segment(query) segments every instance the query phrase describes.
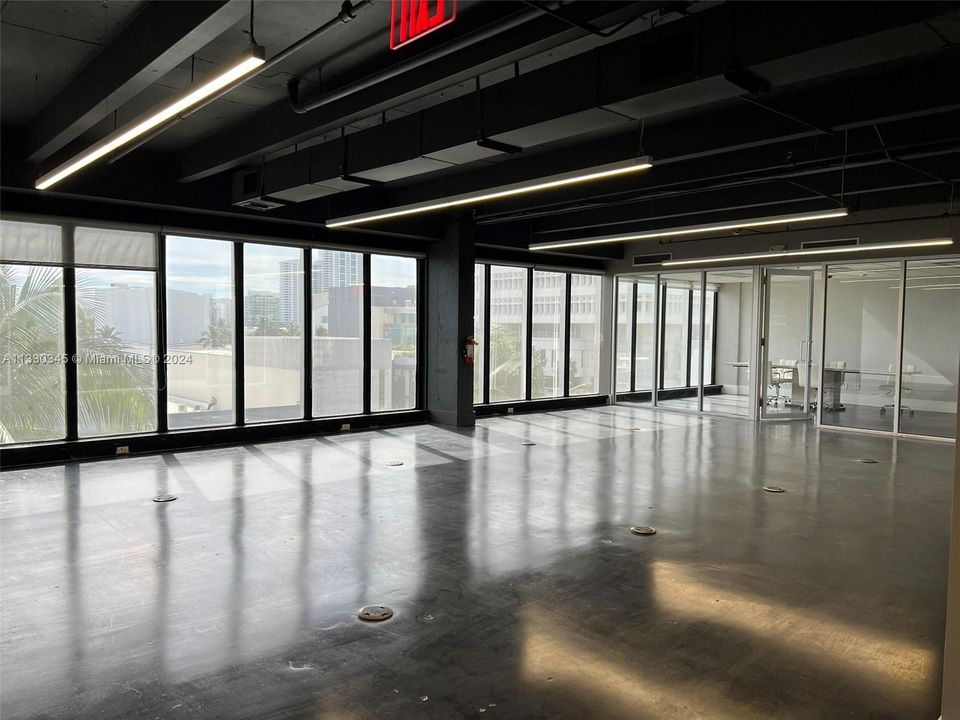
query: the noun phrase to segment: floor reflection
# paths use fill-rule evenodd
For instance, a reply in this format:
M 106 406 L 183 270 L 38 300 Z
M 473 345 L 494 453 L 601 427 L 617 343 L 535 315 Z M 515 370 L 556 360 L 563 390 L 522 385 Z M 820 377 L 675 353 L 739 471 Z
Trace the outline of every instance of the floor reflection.
M 489 717 L 767 718 L 936 716 L 941 641 L 951 447 L 918 441 L 821 433 L 803 425 L 767 425 L 663 414 L 641 408 L 605 407 L 483 420 L 471 431 L 422 426 L 0 474 L 2 716 L 6 718 L 243 717 L 460 717 L 488 713 Z M 360 624 L 355 610 L 368 603 L 388 603 L 397 615 L 382 625 Z M 635 523 L 658 527 L 658 535 L 640 539 L 627 531 Z M 172 504 L 151 502 L 164 490 L 179 496 Z M 788 489 L 777 497 L 759 491 L 765 483 Z

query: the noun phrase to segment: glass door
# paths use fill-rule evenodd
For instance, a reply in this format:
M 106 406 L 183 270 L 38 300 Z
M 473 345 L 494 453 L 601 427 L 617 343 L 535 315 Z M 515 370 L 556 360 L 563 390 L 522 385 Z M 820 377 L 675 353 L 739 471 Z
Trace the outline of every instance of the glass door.
M 765 269 L 764 274 L 764 307 L 761 346 L 761 366 L 760 371 L 762 418 L 767 419 L 810 419 L 816 402 L 816 393 L 811 388 L 813 360 L 811 343 L 813 326 L 814 288 L 815 271 L 809 270 Z

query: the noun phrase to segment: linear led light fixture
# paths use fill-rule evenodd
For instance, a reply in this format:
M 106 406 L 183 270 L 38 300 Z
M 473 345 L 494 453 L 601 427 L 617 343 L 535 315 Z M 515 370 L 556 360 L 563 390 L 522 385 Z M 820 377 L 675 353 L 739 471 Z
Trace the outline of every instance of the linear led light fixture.
M 786 257 L 789 258 L 803 256 L 849 253 L 860 253 L 870 251 L 945 246 L 955 244 L 952 239 L 945 238 L 928 240 L 901 242 L 865 244 L 856 246 L 759 253 L 755 254 L 731 255 L 685 260 L 668 261 L 661 264 L 664 266 L 680 266 L 748 260 Z
M 623 175 L 652 168 L 652 160 L 648 155 L 631 159 L 540 178 L 536 180 L 505 185 L 495 190 L 484 190 L 460 194 L 441 199 L 327 220 L 325 225 L 328 229 L 414 215 L 451 208 L 466 206 L 493 200 Z
M 529 246 L 529 250 L 548 250 L 587 246 L 685 235 L 707 234 L 712 232 L 744 228 L 828 219 L 847 216 L 848 212 L 846 208 L 833 209 L 788 215 L 762 217 L 733 221 L 727 221 L 653 230 L 645 232 L 597 237 L 582 239 L 534 243 Z
M 262 46 L 254 45 L 247 50 L 240 60 L 208 81 L 195 88 L 189 88 L 175 100 L 159 109 L 150 111 L 133 120 L 37 180 L 35 187 L 40 190 L 46 189 L 126 144 L 165 123 L 194 105 L 222 91 L 243 78 L 265 62 L 265 52 Z

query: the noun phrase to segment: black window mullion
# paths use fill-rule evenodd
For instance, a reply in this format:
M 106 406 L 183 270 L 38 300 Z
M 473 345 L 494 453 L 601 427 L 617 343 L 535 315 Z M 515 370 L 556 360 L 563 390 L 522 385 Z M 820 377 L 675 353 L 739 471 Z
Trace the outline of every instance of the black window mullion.
M 428 329 L 423 317 L 427 306 L 427 280 L 426 261 L 417 258 L 416 324 L 417 330 L 415 381 L 416 385 L 415 402 L 416 409 L 422 409 L 426 407 L 426 390 L 425 371 L 427 352 L 427 337 Z
M 637 325 L 638 299 L 639 283 L 632 283 L 632 292 L 630 318 L 630 351 L 630 392 L 636 392 L 636 383 Z
M 659 388 L 663 388 L 665 375 L 664 363 L 665 355 L 665 328 L 667 288 L 665 283 L 660 286 L 660 302 L 659 317 L 658 317 L 660 341 L 659 346 L 659 375 L 658 384 Z M 655 393 L 658 388 L 654 388 Z
M 714 294 L 714 302 L 711 338 L 711 356 L 712 360 L 711 365 L 710 385 L 715 384 L 716 370 L 717 331 L 718 315 L 718 291 L 712 291 Z
M 482 380 L 483 386 L 482 402 L 486 404 L 490 403 L 490 355 L 491 337 L 490 333 L 491 323 L 491 319 L 490 315 L 491 309 L 491 266 L 488 264 L 483 265 L 484 279 L 483 314 L 483 321 L 484 325 L 483 329 L 484 345 L 480 348 L 483 355 L 483 364 L 484 376 Z
M 302 297 L 302 322 L 301 329 L 303 340 L 303 404 L 303 417 L 308 420 L 313 418 L 313 365 L 312 354 L 314 338 L 312 316 L 312 250 L 308 248 L 303 248 Z
M 65 438 L 69 441 L 78 439 L 78 391 L 77 364 L 75 360 L 78 350 L 77 337 L 75 269 L 71 267 L 65 267 L 62 272 L 64 305 L 64 337 L 65 365 L 64 390 L 65 396 Z
M 688 292 L 687 334 L 686 351 L 686 388 L 692 387 L 691 386 L 692 341 L 693 301 L 693 295 L 694 291 L 691 288 Z
M 166 313 L 166 236 L 162 233 L 157 236 L 157 246 L 156 295 L 156 321 L 157 355 L 159 359 L 157 365 L 157 396 L 158 432 L 168 432 L 167 396 L 168 392 L 168 371 L 166 361 L 167 354 Z
M 363 276 L 362 299 L 363 308 L 362 315 L 363 340 L 362 344 L 363 366 L 363 400 L 362 413 L 371 414 L 371 383 L 372 379 L 371 352 L 372 339 L 371 334 L 371 302 L 372 298 L 371 279 L 371 255 L 365 252 L 362 257 L 363 266 L 362 270 Z
M 245 386 L 245 353 L 244 340 L 245 316 L 243 262 L 243 256 L 244 246 L 242 242 L 234 242 L 234 323 L 235 327 L 234 336 L 235 388 L 234 398 L 235 424 L 242 427 L 245 423 L 245 400 L 244 396 Z
M 526 272 L 527 281 L 526 290 L 526 316 L 525 321 L 526 325 L 525 352 L 526 357 L 525 370 L 525 400 L 531 400 L 532 396 L 532 385 L 533 369 L 532 365 L 533 355 L 533 268 L 529 267 Z
M 570 397 L 570 389 L 571 336 L 572 292 L 572 274 L 568 273 L 565 276 L 565 297 L 564 304 L 565 308 L 564 325 L 564 337 L 563 382 L 563 397 Z

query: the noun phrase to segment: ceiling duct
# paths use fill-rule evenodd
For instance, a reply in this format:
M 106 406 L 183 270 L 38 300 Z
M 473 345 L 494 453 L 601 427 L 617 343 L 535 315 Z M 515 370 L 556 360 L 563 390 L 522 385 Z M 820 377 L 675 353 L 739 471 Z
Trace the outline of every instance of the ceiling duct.
M 260 167 L 237 172 L 233 175 L 232 198 L 232 204 L 236 206 L 259 211 L 265 211 L 283 207 L 285 203 L 266 195 L 263 190 L 263 177 Z
M 267 164 L 269 194 L 296 202 L 330 193 L 305 187 L 308 183 L 337 191 L 403 179 L 467 163 L 483 163 L 511 148 L 528 148 L 593 133 L 626 130 L 638 120 L 745 95 L 744 77 L 755 79 L 755 89 L 773 86 L 772 93 L 763 93 L 765 102 L 775 100 L 781 112 L 745 104 L 725 109 L 729 116 L 754 116 L 772 130 L 770 139 L 815 134 L 810 124 L 792 118 L 809 107 L 809 92 L 776 90 L 782 79 L 793 83 L 822 74 L 813 60 L 821 50 L 811 50 L 802 69 L 785 70 L 786 55 L 805 49 L 808 41 L 790 28 L 790 18 L 770 19 L 777 11 L 761 7 L 762 19 L 745 19 L 737 15 L 737 22 L 751 27 L 765 23 L 781 29 L 785 40 L 774 48 L 764 44 L 748 47 L 752 67 L 732 70 L 721 47 L 732 31 L 717 18 L 707 24 L 708 13 L 701 13 L 700 24 L 679 21 L 648 37 L 631 37 L 417 112 L 299 152 L 310 160 L 280 158 Z M 829 47 L 830 66 L 839 72 L 866 63 L 857 51 L 867 40 L 848 29 L 830 28 L 830 40 L 856 39 Z M 921 41 L 903 27 L 890 31 L 876 17 L 860 33 L 882 30 L 866 38 L 872 42 L 893 32 L 907 33 L 913 44 L 890 43 L 882 59 L 939 49 L 934 37 Z M 731 127 L 718 122 L 728 149 L 755 142 L 752 122 L 738 122 Z M 686 138 L 687 153 L 718 144 L 708 131 Z M 906 22 L 923 12 L 897 7 L 898 21 Z

